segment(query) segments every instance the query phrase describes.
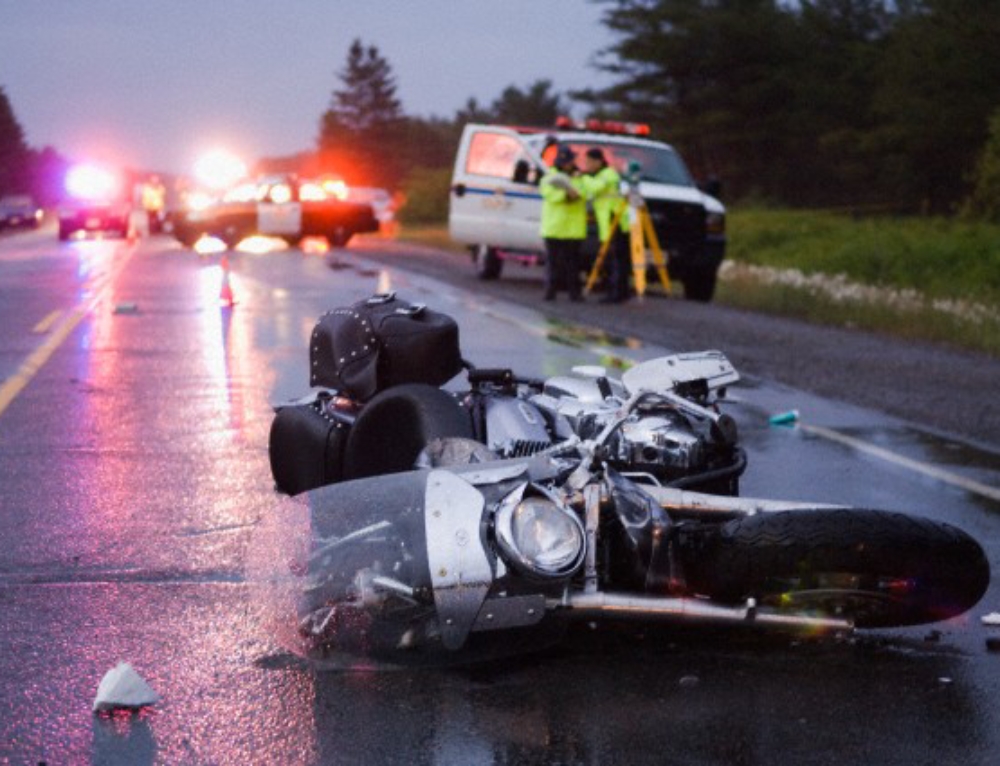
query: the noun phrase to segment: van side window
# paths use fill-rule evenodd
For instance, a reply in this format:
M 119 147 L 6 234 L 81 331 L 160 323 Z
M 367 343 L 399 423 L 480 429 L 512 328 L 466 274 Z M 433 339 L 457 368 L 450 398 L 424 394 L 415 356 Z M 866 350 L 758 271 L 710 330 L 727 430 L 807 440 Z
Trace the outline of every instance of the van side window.
M 525 159 L 520 142 L 512 136 L 486 132 L 479 132 L 473 136 L 468 151 L 465 171 L 469 174 L 494 177 L 509 180 L 513 178 L 518 161 Z

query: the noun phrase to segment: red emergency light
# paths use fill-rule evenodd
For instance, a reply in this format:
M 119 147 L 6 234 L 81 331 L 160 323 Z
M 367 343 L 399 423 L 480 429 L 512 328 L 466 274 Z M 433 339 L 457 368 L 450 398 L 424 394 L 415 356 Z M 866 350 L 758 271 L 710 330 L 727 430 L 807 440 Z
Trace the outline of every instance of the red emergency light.
M 577 130 L 613 134 L 639 136 L 649 136 L 651 131 L 649 124 L 597 119 L 589 119 L 585 121 L 576 121 L 564 115 L 556 119 L 556 128 L 563 130 Z

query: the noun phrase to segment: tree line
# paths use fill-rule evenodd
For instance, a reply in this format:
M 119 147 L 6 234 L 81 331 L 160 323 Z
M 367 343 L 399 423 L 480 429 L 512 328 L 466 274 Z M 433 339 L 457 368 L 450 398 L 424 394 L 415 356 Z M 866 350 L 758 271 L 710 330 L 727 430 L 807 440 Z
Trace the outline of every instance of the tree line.
M 349 182 L 407 190 L 411 214 L 438 217 L 460 130 L 469 121 L 545 126 L 564 113 L 650 123 L 654 135 L 676 145 L 699 178 L 721 178 L 726 200 L 892 212 L 957 213 L 1000 219 L 1000 0 L 590 0 L 603 6 L 602 20 L 615 39 L 607 50 L 594 52 L 595 66 L 612 76 L 610 87 L 559 94 L 545 78 L 521 88 L 512 84 L 487 105 L 470 99 L 450 117 L 417 117 L 403 112 L 392 67 L 376 46 L 354 40 L 320 123 L 317 146 L 293 158 L 273 158 L 260 163 L 264 168 L 339 173 Z M 0 87 L 0 193 L 18 168 L 53 166 L 56 156 L 28 149 Z
M 721 178 L 727 199 L 789 205 L 892 212 L 964 214 L 1000 219 L 1000 0 L 591 0 L 604 5 L 603 20 L 616 39 L 607 51 L 596 52 L 596 64 L 616 81 L 609 87 L 559 95 L 545 79 L 522 89 L 512 85 L 488 106 L 470 100 L 450 120 L 405 117 L 399 108 L 391 67 L 374 48 L 355 43 L 322 124 L 319 150 L 336 153 L 338 147 L 368 160 L 366 172 L 394 184 L 414 174 L 422 180 L 438 168 L 438 183 L 451 163 L 461 126 L 470 121 L 547 125 L 574 106 L 589 116 L 650 123 L 654 134 L 677 146 L 698 178 Z
M 647 122 L 678 145 L 696 168 L 724 177 L 733 195 L 804 205 L 864 205 L 945 213 L 958 209 L 977 185 L 976 168 L 989 139 L 990 115 L 1000 113 L 1000 2 L 994 0 L 598 0 L 605 5 L 604 21 L 617 37 L 601 66 L 619 78 L 616 86 L 580 95 L 596 109 Z

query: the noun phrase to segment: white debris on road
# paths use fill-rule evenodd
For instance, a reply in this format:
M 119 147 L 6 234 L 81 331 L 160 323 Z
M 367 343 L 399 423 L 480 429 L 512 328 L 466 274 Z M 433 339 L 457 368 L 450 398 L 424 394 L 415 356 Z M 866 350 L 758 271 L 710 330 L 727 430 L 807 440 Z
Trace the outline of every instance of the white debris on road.
M 93 705 L 93 712 L 111 711 L 117 709 L 135 709 L 154 704 L 161 698 L 132 667 L 129 663 L 122 662 L 105 674 L 100 683 Z

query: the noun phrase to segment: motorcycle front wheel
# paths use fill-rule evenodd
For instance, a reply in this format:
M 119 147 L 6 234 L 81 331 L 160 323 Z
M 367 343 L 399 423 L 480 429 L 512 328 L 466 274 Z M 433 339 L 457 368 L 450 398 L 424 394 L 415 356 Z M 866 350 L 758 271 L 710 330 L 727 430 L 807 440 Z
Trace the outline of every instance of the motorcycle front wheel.
M 730 521 L 709 536 L 685 568 L 689 586 L 697 592 L 725 602 L 739 602 L 754 598 L 760 607 L 792 613 L 849 618 L 858 629 L 913 625 L 949 619 L 971 609 L 985 593 L 990 579 L 990 566 L 980 545 L 962 530 L 942 522 L 892 512 L 856 509 L 808 509 L 759 514 Z

